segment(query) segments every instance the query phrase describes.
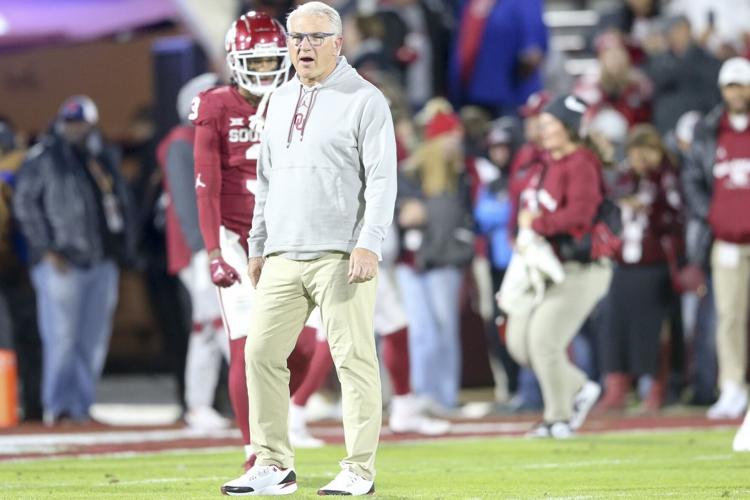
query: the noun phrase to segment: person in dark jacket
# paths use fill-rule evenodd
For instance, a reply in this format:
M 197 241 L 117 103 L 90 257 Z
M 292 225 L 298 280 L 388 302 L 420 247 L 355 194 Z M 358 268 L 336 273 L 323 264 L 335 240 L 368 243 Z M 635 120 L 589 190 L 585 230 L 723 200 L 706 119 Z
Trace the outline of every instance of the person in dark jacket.
M 448 4 L 426 0 L 394 0 L 387 2 L 379 2 L 374 17 L 381 23 L 382 29 L 382 52 L 388 62 L 388 66 L 395 69 L 399 80 L 406 90 L 409 102 L 414 110 L 420 109 L 432 96 L 446 94 L 445 77 L 447 69 L 450 34 L 453 28 L 453 21 Z
M 747 326 L 750 295 L 750 219 L 746 215 L 750 209 L 750 60 L 736 56 L 722 64 L 718 80 L 724 103 L 699 122 L 683 174 L 683 183 L 690 219 L 687 232 L 688 257 L 691 262 L 699 264 L 710 262 L 717 313 L 717 347 L 721 396 L 708 412 L 709 419 L 740 418 L 748 403 L 748 394 L 745 379 L 747 364 Z
M 590 37 L 591 43 L 604 32 L 615 32 L 624 36 L 627 48 L 632 60 L 636 64 L 640 64 L 644 55 L 643 46 L 648 45 L 654 33 L 659 30 L 661 19 L 661 3 L 657 0 L 626 0 L 609 10 L 600 13 L 599 20 Z
M 678 16 L 668 20 L 664 50 L 650 53 L 647 58 L 643 69 L 654 85 L 653 112 L 653 122 L 662 135 L 674 130 L 679 119 L 686 111 L 695 110 L 706 114 L 721 100 L 715 84 L 720 65 L 717 59 L 693 41 L 689 20 L 683 16 Z
M 474 206 L 474 216 L 480 233 L 485 234 L 489 242 L 493 277 L 493 289 L 498 290 L 512 253 L 512 235 L 509 230 L 512 206 L 508 192 L 509 172 L 516 146 L 512 120 L 495 120 L 486 136 L 488 159 L 481 158 L 477 159 L 477 168 L 482 183 L 478 191 L 477 200 Z
M 116 156 L 103 142 L 95 127 L 99 116 L 95 104 L 87 96 L 73 96 L 63 103 L 51 131 L 30 152 L 20 171 L 13 206 L 22 231 L 28 242 L 32 264 L 32 278 L 38 301 L 38 316 L 43 348 L 42 398 L 45 422 L 52 425 L 64 417 L 83 422 L 89 419 L 89 410 L 94 401 L 96 384 L 103 368 L 112 328 L 112 318 L 118 299 L 118 262 L 123 263 L 130 258 L 133 240 L 129 195 L 116 166 Z
M 490 130 L 486 135 L 487 158 L 477 158 L 476 163 L 480 184 L 473 210 L 478 232 L 487 239 L 491 282 L 493 294 L 499 290 L 512 253 L 512 235 L 509 230 L 512 210 L 512 205 L 508 191 L 510 168 L 517 145 L 515 130 L 515 124 L 512 119 L 502 118 L 492 123 Z M 492 321 L 485 330 L 491 366 L 495 380 L 495 392 L 497 400 L 502 400 L 499 396 L 516 390 L 518 366 L 511 360 L 501 340 L 497 326 L 503 322 L 502 314 L 495 300 Z M 500 370 L 504 372 L 504 376 L 500 374 Z

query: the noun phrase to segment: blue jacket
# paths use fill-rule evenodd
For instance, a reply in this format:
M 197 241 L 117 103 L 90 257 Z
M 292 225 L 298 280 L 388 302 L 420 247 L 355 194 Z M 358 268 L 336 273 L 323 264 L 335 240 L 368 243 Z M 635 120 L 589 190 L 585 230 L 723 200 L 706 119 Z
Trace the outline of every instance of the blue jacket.
M 486 185 L 480 188 L 474 211 L 474 216 L 480 232 L 488 237 L 490 245 L 490 254 L 492 266 L 497 269 L 506 269 L 510 261 L 512 249 L 509 237 L 509 226 L 512 209 L 510 199 L 506 190 L 501 190 L 496 193 L 490 191 Z
M 548 33 L 542 18 L 542 0 L 496 0 L 493 9 L 489 14 L 471 78 L 467 88 L 461 88 L 459 70 L 458 35 L 454 38 L 449 67 L 449 89 L 452 100 L 459 106 L 466 104 L 478 104 L 513 111 L 525 102 L 528 96 L 542 89 L 541 75 L 538 68 L 530 77 L 520 78 L 518 72 L 520 55 L 534 47 L 546 53 L 548 41 Z M 458 15 L 460 20 L 464 16 L 470 0 L 460 0 Z

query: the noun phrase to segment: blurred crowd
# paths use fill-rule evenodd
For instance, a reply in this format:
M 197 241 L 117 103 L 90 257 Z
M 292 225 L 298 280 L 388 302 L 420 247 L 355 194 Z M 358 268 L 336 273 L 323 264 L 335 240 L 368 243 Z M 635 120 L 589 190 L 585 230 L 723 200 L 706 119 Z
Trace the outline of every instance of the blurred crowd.
M 682 402 L 709 407 L 708 418 L 738 418 L 747 406 L 747 332 L 750 297 L 750 62 L 750 4 L 743 2 L 624 0 L 599 13 L 599 24 L 583 35 L 596 62 L 581 76 L 568 73 L 550 41 L 542 0 L 392 0 L 336 4 L 344 20 L 344 56 L 363 76 L 381 89 L 390 103 L 397 136 L 399 167 L 399 193 L 390 254 L 383 257 L 394 272 L 409 327 L 410 377 L 413 391 L 437 415 L 477 414 L 461 406 L 462 347 L 468 338 L 485 346 L 495 385 L 495 401 L 483 411 L 534 411 L 542 408 L 542 396 L 534 368 L 520 365 L 506 345 L 507 314 L 494 299 L 509 266 L 522 222 L 524 184 L 548 159 L 540 115 L 558 95 L 575 94 L 586 104 L 580 128 L 601 162 L 605 194 L 620 208 L 622 245 L 607 263 L 614 270 L 609 288 L 573 339 L 567 355 L 590 379 L 602 381 L 604 390 L 594 412 L 620 413 L 638 399 L 640 412 L 657 412 L 666 404 Z M 184 287 L 167 266 L 165 236 L 167 197 L 155 155 L 157 140 L 148 113 L 134 118 L 132 144 L 110 145 L 98 130 L 96 104 L 84 96 L 71 96 L 33 141 L 7 119 L 0 119 L 0 347 L 13 346 L 19 359 L 24 418 L 34 420 L 46 413 L 86 421 L 107 354 L 122 270 L 140 272 L 164 342 L 162 358 L 177 380 L 181 400 L 191 313 Z M 263 0 L 241 6 L 265 9 L 283 19 L 287 5 Z M 136 160 L 137 167 L 123 168 L 122 156 Z

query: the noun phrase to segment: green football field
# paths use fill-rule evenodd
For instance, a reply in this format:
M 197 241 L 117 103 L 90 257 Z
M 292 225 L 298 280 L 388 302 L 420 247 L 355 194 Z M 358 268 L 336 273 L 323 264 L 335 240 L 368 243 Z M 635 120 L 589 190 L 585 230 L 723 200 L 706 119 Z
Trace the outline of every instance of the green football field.
M 378 458 L 377 498 L 414 498 L 440 499 L 549 498 L 583 499 L 596 498 L 696 498 L 750 498 L 750 455 L 731 452 L 732 430 L 696 430 L 688 432 L 623 433 L 583 436 L 568 441 L 530 440 L 522 438 L 495 438 L 414 443 L 388 443 L 381 446 Z M 20 462 L 0 462 L 0 499 L 196 499 L 220 497 L 219 485 L 239 474 L 239 451 L 197 451 L 109 457 L 102 456 Z M 299 488 L 295 498 L 314 498 L 318 487 L 327 482 L 337 471 L 337 461 L 343 454 L 343 447 L 330 446 L 316 450 L 299 450 L 297 457 Z

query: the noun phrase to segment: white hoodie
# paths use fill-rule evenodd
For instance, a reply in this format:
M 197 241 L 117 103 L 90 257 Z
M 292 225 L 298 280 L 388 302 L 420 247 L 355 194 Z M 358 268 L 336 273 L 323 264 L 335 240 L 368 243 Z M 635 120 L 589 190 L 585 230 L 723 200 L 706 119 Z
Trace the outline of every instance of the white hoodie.
M 358 74 L 343 57 L 339 57 L 336 68 L 324 82 L 305 88 L 296 76 L 275 91 L 270 100 L 261 142 L 252 228 L 248 241 L 250 257 L 279 253 L 312 254 L 329 251 L 351 252 L 355 247 L 366 248 L 381 257 L 381 244 L 393 217 L 396 194 L 396 164 L 395 137 L 389 105 L 382 93 Z

